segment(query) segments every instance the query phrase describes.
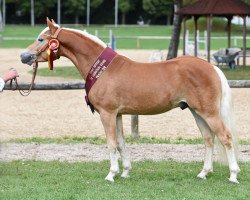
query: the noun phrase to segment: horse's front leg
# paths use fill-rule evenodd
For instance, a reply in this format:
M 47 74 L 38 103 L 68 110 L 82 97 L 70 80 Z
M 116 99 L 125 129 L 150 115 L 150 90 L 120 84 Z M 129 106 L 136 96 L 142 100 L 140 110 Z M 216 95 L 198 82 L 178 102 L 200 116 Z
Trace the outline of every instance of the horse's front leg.
M 107 145 L 110 152 L 110 164 L 111 164 L 109 173 L 106 177 L 105 180 L 107 180 L 113 182 L 114 182 L 114 178 L 119 172 L 119 168 L 117 152 L 117 147 L 116 128 L 116 114 L 114 113 L 110 113 L 105 111 L 101 111 L 100 114 L 101 120 L 104 127 L 105 132 L 107 141 Z
M 125 178 L 129 177 L 129 171 L 132 169 L 130 160 L 129 155 L 125 146 L 124 136 L 123 134 L 123 130 L 122 115 L 118 115 L 116 120 L 116 124 L 117 130 L 116 130 L 118 145 L 118 150 L 121 156 L 123 167 L 123 172 L 121 176 L 121 177 Z

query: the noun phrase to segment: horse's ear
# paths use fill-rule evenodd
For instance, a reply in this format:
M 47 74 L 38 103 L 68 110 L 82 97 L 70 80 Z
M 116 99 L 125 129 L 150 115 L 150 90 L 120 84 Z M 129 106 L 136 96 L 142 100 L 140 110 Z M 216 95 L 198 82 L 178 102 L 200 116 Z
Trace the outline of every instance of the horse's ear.
M 54 33 L 56 29 L 56 28 L 52 21 L 51 22 L 47 16 L 47 25 L 49 28 L 52 34 L 53 33 Z
M 53 24 L 57 24 L 56 23 L 53 19 L 51 20 Z

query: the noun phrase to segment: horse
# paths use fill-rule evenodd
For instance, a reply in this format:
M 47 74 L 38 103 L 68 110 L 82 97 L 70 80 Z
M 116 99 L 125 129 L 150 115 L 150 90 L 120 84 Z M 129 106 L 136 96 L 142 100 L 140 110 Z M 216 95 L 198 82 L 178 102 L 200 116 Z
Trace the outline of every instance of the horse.
M 122 115 L 150 115 L 163 113 L 175 108 L 189 109 L 193 115 L 204 140 L 205 146 L 205 155 L 203 167 L 197 177 L 202 179 L 206 179 L 207 175 L 213 171 L 213 160 L 214 138 L 217 137 L 225 150 L 230 172 L 229 182 L 238 183 L 237 176 L 240 171 L 237 161 L 236 141 L 235 137 L 236 133 L 234 126 L 233 109 L 231 91 L 226 78 L 219 68 L 202 59 L 190 56 L 185 56 L 179 57 L 166 61 L 151 63 L 143 63 L 134 61 L 125 56 L 116 53 L 112 51 L 106 52 L 107 45 L 96 37 L 84 31 L 66 28 L 62 28 L 53 21 L 47 19 L 47 26 L 39 35 L 35 42 L 29 46 L 20 56 L 23 63 L 31 65 L 33 63 L 49 61 L 50 67 L 55 60 L 62 56 L 66 57 L 72 61 L 87 84 L 91 78 L 96 80 L 88 85 L 86 100 L 93 110 L 98 112 L 104 128 L 110 157 L 110 169 L 108 174 L 105 179 L 112 182 L 119 171 L 118 159 L 117 154 L 120 153 L 123 169 L 121 177 L 125 178 L 129 177 L 129 172 L 132 168 L 130 159 L 125 145 L 123 132 Z M 100 56 L 105 51 L 108 57 L 111 54 L 109 63 L 103 68 L 99 69 L 105 60 L 99 60 Z

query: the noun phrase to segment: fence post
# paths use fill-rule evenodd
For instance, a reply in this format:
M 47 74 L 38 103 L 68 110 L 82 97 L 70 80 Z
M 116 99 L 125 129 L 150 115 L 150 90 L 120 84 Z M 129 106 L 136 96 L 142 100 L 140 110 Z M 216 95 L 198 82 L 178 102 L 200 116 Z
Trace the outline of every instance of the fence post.
M 131 115 L 131 134 L 133 139 L 138 138 L 140 137 L 139 132 L 139 119 L 138 115 Z

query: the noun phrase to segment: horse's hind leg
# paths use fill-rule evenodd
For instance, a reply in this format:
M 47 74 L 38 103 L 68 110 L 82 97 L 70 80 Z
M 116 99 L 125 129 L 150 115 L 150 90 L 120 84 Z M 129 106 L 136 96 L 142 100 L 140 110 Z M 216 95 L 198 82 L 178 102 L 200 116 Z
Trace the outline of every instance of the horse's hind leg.
M 197 114 L 194 110 L 190 109 L 196 121 L 198 127 L 204 139 L 205 147 L 205 156 L 203 169 L 201 171 L 197 176 L 198 178 L 205 179 L 208 173 L 213 171 L 213 160 L 212 155 L 213 157 L 214 139 L 214 135 L 209 127 L 202 117 Z
M 116 128 L 116 114 L 114 113 L 110 113 L 105 111 L 101 111 L 100 114 L 101 120 L 105 130 L 107 141 L 107 145 L 110 152 L 110 164 L 111 164 L 109 173 L 106 177 L 105 180 L 107 180 L 113 182 L 114 182 L 114 178 L 119 172 L 119 167 L 117 153 L 117 147 Z
M 238 183 L 237 178 L 237 174 L 238 174 L 240 170 L 238 165 L 237 162 L 236 156 L 232 139 L 232 136 L 229 130 L 225 126 L 219 115 L 215 115 L 217 116 L 211 116 L 205 119 L 210 128 L 215 134 L 218 138 L 226 150 L 227 157 L 230 171 L 230 176 L 229 181 L 233 183 Z
M 122 115 L 118 115 L 116 120 L 116 130 L 118 145 L 118 150 L 120 153 L 122 161 L 123 168 L 123 172 L 121 176 L 121 177 L 125 178 L 129 177 L 129 171 L 132 169 L 130 159 L 126 148 L 125 145 L 124 137 L 123 132 Z

